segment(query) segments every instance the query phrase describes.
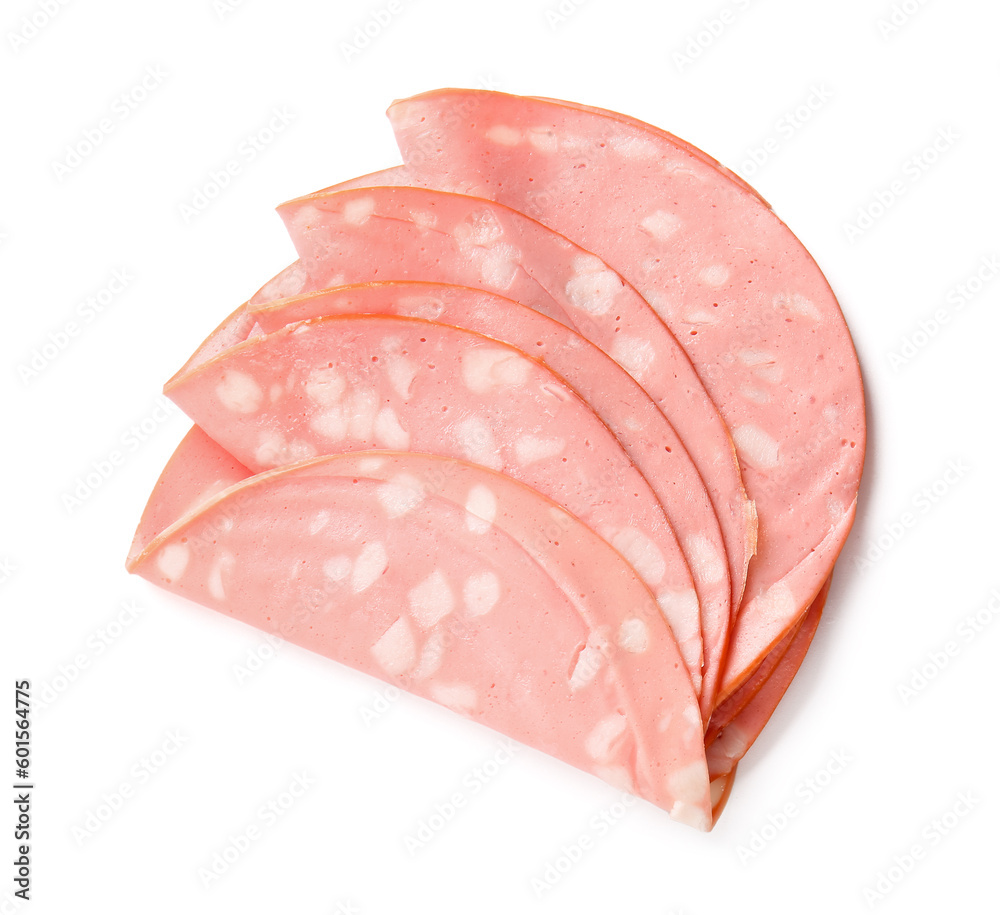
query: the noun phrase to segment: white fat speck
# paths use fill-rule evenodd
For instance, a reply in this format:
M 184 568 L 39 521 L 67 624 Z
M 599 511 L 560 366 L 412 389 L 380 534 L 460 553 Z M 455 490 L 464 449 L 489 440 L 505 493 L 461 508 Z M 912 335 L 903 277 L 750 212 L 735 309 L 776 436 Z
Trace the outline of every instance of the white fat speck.
M 499 145 L 508 146 L 514 146 L 519 144 L 522 139 L 521 131 L 516 128 L 506 125 L 498 124 L 491 127 L 486 133 L 486 138 L 491 141 Z
M 585 740 L 585 749 L 589 756 L 596 761 L 608 761 L 613 757 L 616 740 L 625 732 L 627 723 L 624 715 L 619 712 L 615 712 L 599 721 Z
M 269 392 L 269 399 L 272 404 L 277 402 L 282 396 L 284 392 L 282 385 L 276 383 L 271 385 Z
M 442 705 L 460 714 L 469 714 L 475 710 L 478 701 L 475 689 L 465 684 L 454 684 L 432 683 L 429 688 L 429 694 L 432 699 Z
M 822 416 L 825 421 L 830 424 L 835 423 L 840 419 L 840 412 L 837 407 L 831 404 L 824 407 L 822 411 Z
M 544 127 L 537 127 L 533 128 L 529 128 L 526 133 L 528 141 L 533 147 L 543 152 L 555 152 L 558 148 L 558 140 L 556 134 L 552 129 Z
M 325 218 L 325 214 L 312 204 L 308 204 L 296 210 L 292 218 L 293 225 L 301 230 L 308 229 L 314 225 L 321 224 Z
M 482 534 L 487 532 L 495 520 L 498 506 L 497 498 L 494 492 L 483 484 L 475 484 L 470 490 L 465 505 L 467 513 L 466 526 L 473 533 Z
M 371 388 L 356 388 L 351 393 L 349 399 L 349 424 L 348 429 L 350 437 L 360 441 L 369 441 L 372 436 L 374 423 L 379 407 L 379 398 L 377 392 Z
M 322 408 L 331 407 L 339 403 L 346 389 L 346 383 L 344 379 L 335 368 L 320 368 L 312 371 L 306 381 L 304 388 L 306 396 L 311 402 Z
M 411 221 L 421 229 L 429 229 L 434 227 L 438 222 L 437 216 L 433 211 L 419 210 L 414 210 L 411 215 Z
M 349 557 L 341 555 L 326 560 L 323 565 L 323 572 L 326 578 L 333 582 L 342 582 L 350 576 L 352 569 L 352 563 Z
M 311 417 L 309 421 L 309 428 L 323 439 L 332 442 L 338 442 L 344 439 L 348 433 L 349 422 L 347 414 L 343 405 L 335 405 L 326 410 Z
M 707 768 L 703 760 L 699 762 L 694 762 L 668 775 L 667 790 L 676 802 L 670 812 L 671 817 L 679 821 L 697 828 L 707 829 L 711 822 L 706 823 L 703 805 L 709 793 L 709 782 Z
M 669 710 L 664 712 L 657 721 L 657 730 L 661 733 L 666 733 L 670 728 L 672 724 L 674 716 L 674 712 Z
M 764 364 L 769 364 L 774 363 L 776 357 L 768 351 L 756 349 L 744 349 L 737 352 L 737 357 L 745 366 L 754 367 Z
M 470 461 L 494 470 L 500 470 L 503 464 L 501 455 L 492 431 L 484 419 L 479 416 L 471 416 L 458 423 L 455 429 L 456 440 L 464 456 Z
M 702 831 L 708 832 L 711 827 L 711 817 L 699 806 L 680 801 L 676 801 L 670 809 L 669 814 L 674 821 Z
M 623 287 L 622 278 L 598 258 L 592 255 L 577 255 L 573 260 L 574 276 L 567 282 L 565 291 L 572 305 L 588 314 L 601 315 L 608 313 L 614 306 L 615 299 Z
M 503 227 L 493 212 L 487 209 L 473 212 L 461 222 L 456 224 L 452 233 L 463 249 L 471 246 L 490 247 L 498 243 L 503 236 L 504 232 Z
M 771 383 L 779 383 L 783 376 L 783 369 L 776 361 L 776 357 L 770 352 L 759 350 L 742 350 L 737 355 L 741 362 L 751 368 L 754 374 L 762 380 Z
M 475 346 L 462 353 L 462 363 L 463 378 L 467 387 L 474 393 L 480 394 L 490 392 L 494 387 L 523 385 L 528 379 L 532 366 L 528 360 L 516 352 L 506 349 L 499 349 L 483 346 Z
M 733 428 L 732 437 L 740 457 L 757 470 L 767 470 L 775 467 L 779 462 L 779 444 L 763 430 L 752 424 L 746 424 Z
M 254 379 L 245 373 L 233 370 L 223 371 L 222 377 L 215 390 L 218 399 L 226 409 L 236 413 L 247 414 L 255 412 L 260 408 L 264 393 Z
M 682 224 L 682 220 L 674 214 L 663 210 L 658 210 L 644 218 L 640 223 L 641 229 L 658 241 L 664 241 L 672 237 L 680 228 Z
M 408 603 L 413 617 L 422 628 L 428 629 L 453 611 L 455 602 L 451 587 L 440 569 L 435 569 L 430 575 L 408 592 Z
M 726 565 L 712 541 L 702 534 L 692 534 L 683 539 L 683 551 L 691 567 L 693 574 L 698 580 L 711 584 L 715 584 L 724 578 L 726 571 Z
M 444 310 L 444 304 L 441 299 L 433 296 L 419 295 L 421 296 L 403 296 L 398 299 L 398 313 L 433 321 L 439 319 Z
M 605 656 L 599 639 L 596 645 L 589 639 L 588 642 L 580 652 L 569 680 L 569 687 L 571 691 L 576 692 L 592 682 L 604 664 Z
M 407 620 L 400 616 L 372 647 L 372 655 L 385 672 L 391 676 L 401 676 L 412 668 L 416 660 L 416 650 L 412 630 Z
M 762 629 L 774 623 L 786 623 L 799 608 L 795 596 L 786 583 L 778 581 L 766 591 L 753 598 L 750 602 L 740 609 L 741 614 L 748 614 L 748 618 L 761 621 L 760 625 Z
M 767 391 L 761 388 L 743 387 L 740 392 L 746 399 L 762 405 L 772 402 L 772 395 Z
M 616 334 L 609 355 L 637 381 L 642 382 L 647 378 L 656 358 L 656 351 L 653 345 L 646 339 Z
M 683 319 L 685 323 L 694 326 L 710 326 L 718 323 L 718 314 L 704 310 L 700 310 L 685 315 Z
M 360 458 L 358 461 L 358 471 L 362 474 L 378 474 L 386 464 L 386 458 L 382 456 L 374 455 Z
M 485 288 L 492 290 L 507 290 L 512 284 L 521 261 L 521 252 L 511 244 L 501 243 L 488 248 L 479 248 L 475 250 L 482 252 L 478 259 L 481 275 Z
M 621 648 L 631 653 L 642 653 L 646 651 L 649 641 L 648 629 L 644 621 L 636 617 L 632 617 L 623 621 L 618 632 L 618 643 Z
M 729 724 L 722 730 L 717 739 L 718 746 L 726 757 L 734 760 L 742 758 L 750 747 L 750 739 L 736 724 Z
M 312 518 L 309 524 L 308 531 L 309 535 L 315 535 L 321 532 L 328 524 L 330 520 L 330 513 L 327 511 L 320 511 Z
M 609 140 L 611 148 L 624 158 L 635 160 L 658 158 L 661 154 L 658 146 L 653 142 L 645 138 L 626 135 L 615 135 Z
M 665 559 L 656 544 L 642 532 L 634 528 L 625 528 L 617 533 L 612 540 L 612 544 L 624 557 L 647 584 L 656 585 L 662 580 L 666 570 Z
M 463 597 L 467 614 L 472 617 L 482 616 L 490 612 L 500 600 L 500 581 L 496 573 L 490 570 L 486 570 L 472 575 L 467 579 L 463 588 Z
M 635 794 L 635 787 L 629 772 L 624 766 L 609 766 L 595 765 L 592 769 L 593 774 L 607 783 L 621 791 L 628 794 Z
M 398 451 L 406 451 L 410 444 L 410 435 L 401 425 L 395 412 L 390 406 L 385 406 L 380 410 L 375 419 L 373 429 L 376 443 L 382 448 Z
M 821 313 L 814 303 L 806 297 L 797 293 L 777 293 L 772 300 L 775 308 L 816 321 L 821 320 Z
M 354 594 L 362 593 L 370 587 L 381 577 L 388 567 L 388 556 L 384 546 L 381 542 L 375 541 L 365 545 L 355 562 L 351 577 L 351 589 Z
M 218 556 L 210 571 L 207 580 L 207 586 L 210 594 L 219 601 L 226 600 L 225 581 L 229 576 L 235 564 L 235 557 L 226 551 Z
M 433 116 L 432 106 L 426 101 L 414 100 L 408 100 L 392 105 L 388 112 L 388 116 L 394 128 L 401 131 L 422 130 L 427 117 Z
M 435 630 L 430 633 L 421 650 L 419 663 L 413 674 L 414 680 L 420 680 L 432 676 L 439 670 L 443 660 L 446 646 L 445 634 L 439 630 Z
M 401 473 L 379 486 L 377 492 L 377 499 L 390 518 L 395 518 L 410 512 L 424 501 L 426 495 L 423 485 L 419 479 L 407 473 Z
M 385 361 L 385 369 L 391 385 L 400 398 L 406 401 L 410 398 L 412 384 L 418 372 L 418 364 L 402 355 L 389 355 Z
M 185 544 L 173 543 L 165 546 L 159 553 L 157 560 L 157 566 L 160 571 L 170 582 L 174 582 L 182 577 L 189 561 L 190 554 L 189 549 Z
M 695 589 L 680 590 L 664 589 L 656 594 L 657 603 L 664 617 L 668 622 L 679 645 L 683 645 L 696 638 L 700 638 L 700 604 Z
M 525 466 L 557 456 L 565 450 L 566 444 L 565 439 L 547 439 L 529 435 L 523 435 L 516 440 L 515 447 L 516 456 L 520 465 Z
M 255 457 L 257 462 L 261 467 L 270 468 L 305 460 L 316 455 L 316 450 L 310 443 L 298 439 L 290 441 L 286 440 L 279 432 L 265 432 L 261 435 Z
M 344 221 L 352 225 L 362 225 L 371 217 L 375 210 L 375 200 L 371 197 L 363 197 L 349 200 L 344 207 L 342 213 Z
M 728 281 L 730 274 L 729 268 L 721 264 L 713 264 L 705 267 L 698 273 L 698 278 L 701 283 L 713 287 L 719 287 L 723 285 Z

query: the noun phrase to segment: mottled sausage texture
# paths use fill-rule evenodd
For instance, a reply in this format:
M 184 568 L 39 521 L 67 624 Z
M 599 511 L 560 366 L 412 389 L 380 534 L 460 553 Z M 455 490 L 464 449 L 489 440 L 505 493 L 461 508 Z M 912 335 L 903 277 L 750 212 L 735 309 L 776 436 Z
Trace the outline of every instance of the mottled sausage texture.
M 700 609 L 690 570 L 660 502 L 613 434 L 580 396 L 546 366 L 512 346 L 463 329 L 415 318 L 347 314 L 308 319 L 230 348 L 166 387 L 166 393 L 219 444 L 252 470 L 259 471 L 319 455 L 376 448 L 443 454 L 469 460 L 526 482 L 573 512 L 625 556 L 655 593 L 681 647 L 696 688 L 700 690 L 702 658 Z
M 566 381 L 606 424 L 650 486 L 663 507 L 690 568 L 701 609 L 703 657 L 701 704 L 706 721 L 711 713 L 726 648 L 730 621 L 730 586 L 721 529 L 698 471 L 672 426 L 639 384 L 606 354 L 571 329 L 509 299 L 481 290 L 435 283 L 389 282 L 339 287 L 252 306 L 252 317 L 264 332 L 273 332 L 297 321 L 338 314 L 389 314 L 422 318 L 476 332 L 510 344 L 537 359 Z
M 757 549 L 731 643 L 721 700 L 734 692 L 804 613 L 827 578 L 853 521 L 865 443 L 863 394 L 857 359 L 843 316 L 824 276 L 798 240 L 758 195 L 707 155 L 664 132 L 633 119 L 579 105 L 479 91 L 441 90 L 393 104 L 389 113 L 407 169 L 421 184 L 491 198 L 523 211 L 601 257 L 638 290 L 683 345 L 732 433 L 747 489 L 757 508 L 759 523 Z
M 653 802 L 682 823 L 709 830 L 730 796 L 737 764 L 758 737 L 801 666 L 823 612 L 834 564 L 853 522 L 865 446 L 864 404 L 858 362 L 840 307 L 816 263 L 758 193 L 699 148 L 631 117 L 570 102 L 481 91 L 439 90 L 392 104 L 389 114 L 405 164 L 286 202 L 278 209 L 300 257 L 221 322 L 164 389 L 195 420 L 154 487 L 129 551 L 127 567 L 155 584 L 424 697 Z
M 478 466 L 427 455 L 366 452 L 316 459 L 247 478 L 177 518 L 129 562 L 130 569 L 160 586 L 446 706 L 653 802 L 678 820 L 701 829 L 710 829 L 712 805 L 697 698 L 677 646 L 653 596 L 628 563 L 585 525 L 530 488 Z
M 756 521 L 746 496 L 728 429 L 681 346 L 634 288 L 604 261 L 520 212 L 482 198 L 402 185 L 387 187 L 339 187 L 285 203 L 279 209 L 301 259 L 298 266 L 280 277 L 275 287 L 299 282 L 305 291 L 333 285 L 401 279 L 436 281 L 485 289 L 508 297 L 572 328 L 605 351 L 642 385 L 668 418 L 694 460 L 707 487 L 725 538 L 734 606 L 740 601 L 756 536 Z M 396 180 L 409 180 L 409 172 L 393 171 Z M 257 298 L 275 293 L 268 287 Z

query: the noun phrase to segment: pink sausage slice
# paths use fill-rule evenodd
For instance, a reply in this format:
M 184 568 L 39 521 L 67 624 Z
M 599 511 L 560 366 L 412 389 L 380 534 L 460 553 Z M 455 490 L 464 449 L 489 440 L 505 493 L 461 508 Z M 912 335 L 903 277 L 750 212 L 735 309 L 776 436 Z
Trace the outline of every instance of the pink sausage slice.
M 713 779 L 732 772 L 763 730 L 802 664 L 819 624 L 828 594 L 830 579 L 826 583 L 808 609 L 794 637 L 771 674 L 760 686 L 749 701 L 707 747 L 710 772 Z
M 697 690 L 701 685 L 702 647 L 699 602 L 691 574 L 674 533 L 655 494 L 609 430 L 572 388 L 545 366 L 511 346 L 465 330 L 418 319 L 383 315 L 340 315 L 301 322 L 231 348 L 167 385 L 164 391 L 220 445 L 252 470 L 259 471 L 319 455 L 376 448 L 441 454 L 466 459 L 520 479 L 566 507 L 624 555 L 654 591 L 681 647 Z
M 339 287 L 250 307 L 254 319 L 266 334 L 298 321 L 337 314 L 387 314 L 425 318 L 501 340 L 529 353 L 565 380 L 605 422 L 653 490 L 675 532 L 692 573 L 701 608 L 704 665 L 701 701 L 706 720 L 711 711 L 725 653 L 730 620 L 730 586 L 721 531 L 709 498 L 697 470 L 668 421 L 634 379 L 604 353 L 569 328 L 511 300 L 484 291 L 436 283 L 392 282 Z
M 204 433 L 198 426 L 194 426 L 184 437 L 160 475 L 137 528 L 128 556 L 128 561 L 132 562 L 162 530 L 175 520 L 221 491 L 251 475 L 251 471 Z
M 711 827 L 711 802 L 697 700 L 676 645 L 651 594 L 620 555 L 555 504 L 513 480 L 480 467 L 432 456 L 367 452 L 323 458 L 252 476 L 174 521 L 128 567 L 155 584 L 441 704 L 652 801 L 680 821 L 704 830 Z
M 325 287 L 383 280 L 424 280 L 476 287 L 503 295 L 573 328 L 611 356 L 643 386 L 671 422 L 702 475 L 724 534 L 731 586 L 733 607 L 738 606 L 756 536 L 756 520 L 741 483 L 733 445 L 725 426 L 684 351 L 638 293 L 603 261 L 523 214 L 484 199 L 408 186 L 355 188 L 322 192 L 283 204 L 279 208 L 309 278 L 303 292 Z
M 657 129 L 612 113 L 556 102 L 486 92 L 444 90 L 394 104 L 389 113 L 408 169 L 422 184 L 490 197 L 527 213 L 603 258 L 641 292 L 681 342 L 733 433 L 746 486 L 760 517 L 759 541 L 734 635 L 721 698 L 733 692 L 803 613 L 828 576 L 853 520 L 864 451 L 864 404 L 857 358 L 840 309 L 823 275 L 796 238 L 759 197 L 703 153 Z

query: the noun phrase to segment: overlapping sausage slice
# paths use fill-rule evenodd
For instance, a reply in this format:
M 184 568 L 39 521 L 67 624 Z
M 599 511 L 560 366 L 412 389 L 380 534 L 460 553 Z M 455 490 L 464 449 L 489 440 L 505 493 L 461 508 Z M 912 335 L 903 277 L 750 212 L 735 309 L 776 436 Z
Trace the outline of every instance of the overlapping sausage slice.
M 856 357 L 839 307 L 816 264 L 755 191 L 699 149 L 630 117 L 573 103 L 477 91 L 444 90 L 393 104 L 389 114 L 406 164 L 294 200 L 278 208 L 300 257 L 223 321 L 165 387 L 195 422 L 157 481 L 128 554 L 129 569 L 166 588 L 449 707 L 661 806 L 679 821 L 707 830 L 726 803 L 739 761 L 764 727 L 805 657 L 821 616 L 833 565 L 853 520 L 864 449 L 864 407 Z
M 840 309 L 821 271 L 793 234 L 749 187 L 696 148 L 637 120 L 582 106 L 481 91 L 443 90 L 393 104 L 389 113 L 408 171 L 423 184 L 494 199 L 527 213 L 599 256 L 633 284 L 681 342 L 731 430 L 747 489 L 757 508 L 760 526 L 756 553 L 733 637 L 722 698 L 737 689 L 807 608 L 827 578 L 853 520 L 864 449 L 863 395 L 856 355 Z
M 439 703 L 652 801 L 682 822 L 707 830 L 711 824 L 711 804 L 698 701 L 676 644 L 654 598 L 627 562 L 587 527 L 529 487 L 478 466 L 428 455 L 363 453 L 316 459 L 247 478 L 179 517 L 130 560 L 130 569 L 160 586 Z

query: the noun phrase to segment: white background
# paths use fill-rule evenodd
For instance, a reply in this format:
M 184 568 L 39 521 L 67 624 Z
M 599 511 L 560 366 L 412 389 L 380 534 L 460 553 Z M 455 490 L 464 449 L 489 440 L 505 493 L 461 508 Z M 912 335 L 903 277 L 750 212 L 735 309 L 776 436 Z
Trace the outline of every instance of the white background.
M 873 908 L 884 912 L 988 911 L 997 854 L 995 681 L 1000 623 L 992 613 L 968 640 L 962 623 L 1000 589 L 997 399 L 998 279 L 990 277 L 960 310 L 948 304 L 988 257 L 998 255 L 998 8 L 985 0 L 907 0 L 890 34 L 891 0 L 642 3 L 637 0 L 590 0 L 550 17 L 559 0 L 402 0 L 377 39 L 349 56 L 343 47 L 384 3 L 179 0 L 173 3 L 70 2 L 51 15 L 16 0 L 0 16 L 0 268 L 4 301 L 0 389 L 3 404 L 0 682 L 4 683 L 0 752 L 13 785 L 13 680 L 30 677 L 38 705 L 34 717 L 33 902 L 11 905 L 13 864 L 0 865 L 0 912 L 217 913 L 581 912 L 684 913 L 869 911 L 865 889 L 892 888 Z M 471 774 L 498 752 L 498 735 L 407 696 L 367 723 L 362 714 L 384 690 L 378 683 L 285 644 L 243 683 L 236 667 L 269 652 L 260 634 L 126 576 L 123 561 L 147 493 L 188 422 L 158 405 L 160 387 L 214 325 L 295 255 L 272 208 L 283 200 L 398 161 L 384 109 L 393 99 L 447 84 L 573 99 L 639 116 L 686 138 L 749 177 L 817 258 L 841 299 L 863 363 L 869 401 L 870 447 L 859 512 L 814 647 L 776 716 L 744 762 L 726 812 L 712 834 L 694 833 L 643 802 L 615 819 L 616 791 L 528 749 L 517 754 L 482 791 L 469 788 Z M 415 855 L 403 843 L 456 791 L 468 803 Z M 541 898 L 530 882 L 586 835 L 593 848 Z M 181 210 L 229 158 L 241 169 L 206 209 L 186 221 Z M 208 887 L 198 873 L 252 824 L 261 837 Z M 238 150 L 277 110 L 291 122 L 252 162 Z M 312 786 L 272 823 L 258 813 L 303 772 Z M 863 234 L 845 230 L 897 180 L 905 189 Z M 129 284 L 88 322 L 77 310 L 118 272 Z M 113 128 L 75 167 L 55 168 L 105 117 Z M 13 861 L 13 804 L 0 812 L 5 862 Z M 164 74 L 133 109 L 120 105 L 149 72 Z M 75 320 L 81 332 L 48 360 L 42 351 Z M 899 691 L 925 663 L 935 675 L 906 698 Z M 924 853 L 905 874 L 893 861 L 919 842 Z M 124 457 L 107 477 L 87 479 L 117 449 Z M 920 328 L 940 308 L 950 320 L 929 337 Z M 749 154 L 771 138 L 771 154 L 758 168 Z M 959 804 L 950 829 L 944 837 L 934 824 Z M 111 818 L 109 805 L 125 783 L 129 796 Z M 829 777 L 834 753 L 850 761 Z

